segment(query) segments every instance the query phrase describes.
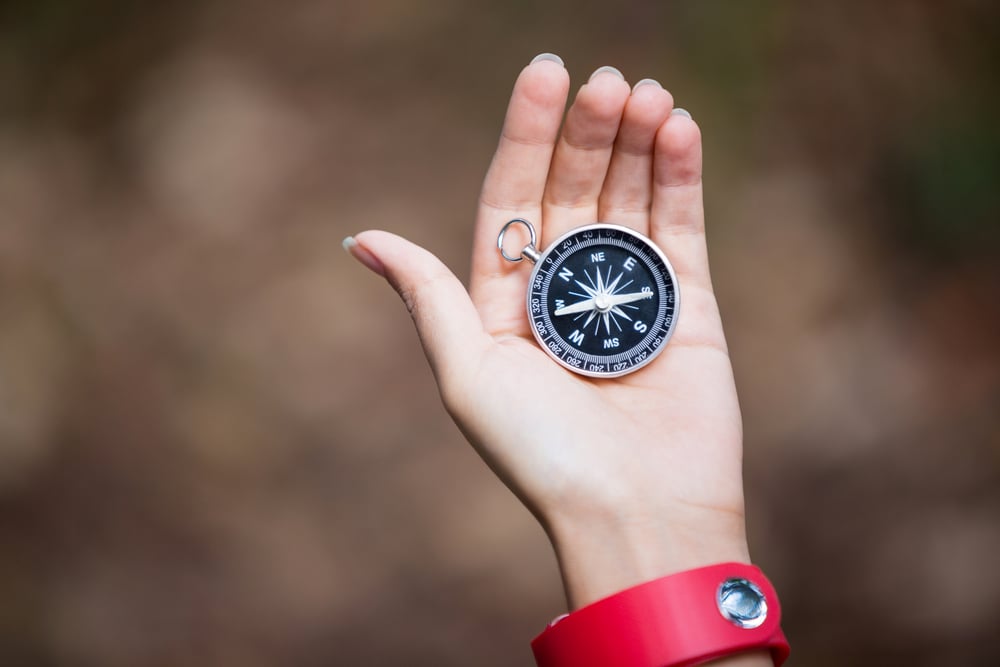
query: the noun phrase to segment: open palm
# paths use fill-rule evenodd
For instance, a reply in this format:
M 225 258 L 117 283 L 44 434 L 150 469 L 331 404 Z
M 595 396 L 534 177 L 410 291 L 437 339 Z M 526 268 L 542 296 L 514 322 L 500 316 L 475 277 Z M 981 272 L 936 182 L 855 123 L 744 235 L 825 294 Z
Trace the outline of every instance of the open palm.
M 700 132 L 685 113 L 672 113 L 673 99 L 656 81 L 644 80 L 632 90 L 616 70 L 602 67 L 580 90 L 563 120 L 570 78 L 559 60 L 542 56 L 522 71 L 513 91 L 500 141 L 483 187 L 475 230 L 469 291 L 436 257 L 393 234 L 369 230 L 356 236 L 350 247 L 355 256 L 385 275 L 402 296 L 412 314 L 448 410 L 488 464 L 540 519 L 555 544 L 573 606 L 582 604 L 632 583 L 713 560 L 746 560 L 741 475 L 741 421 L 730 362 L 708 270 L 702 201 Z M 673 262 L 683 300 L 675 332 L 662 355 L 637 372 L 614 379 L 591 379 L 574 374 L 550 360 L 533 339 L 524 303 L 530 270 L 504 261 L 496 249 L 496 235 L 507 220 L 519 217 L 531 220 L 540 232 L 539 249 L 572 228 L 600 221 L 627 226 L 651 237 Z M 615 572 L 595 577 L 603 559 L 615 563 Z

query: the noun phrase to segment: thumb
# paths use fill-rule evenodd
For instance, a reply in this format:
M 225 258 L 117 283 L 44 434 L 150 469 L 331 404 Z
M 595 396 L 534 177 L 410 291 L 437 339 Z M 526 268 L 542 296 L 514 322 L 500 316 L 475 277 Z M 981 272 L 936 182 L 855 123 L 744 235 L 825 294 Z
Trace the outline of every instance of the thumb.
M 461 371 L 476 367 L 479 356 L 490 342 L 479 315 L 461 282 L 438 258 L 426 250 L 394 234 L 372 230 L 344 239 L 344 248 L 356 259 L 372 271 L 383 276 L 398 293 L 412 317 L 426 355 L 443 391 L 448 381 L 455 381 Z

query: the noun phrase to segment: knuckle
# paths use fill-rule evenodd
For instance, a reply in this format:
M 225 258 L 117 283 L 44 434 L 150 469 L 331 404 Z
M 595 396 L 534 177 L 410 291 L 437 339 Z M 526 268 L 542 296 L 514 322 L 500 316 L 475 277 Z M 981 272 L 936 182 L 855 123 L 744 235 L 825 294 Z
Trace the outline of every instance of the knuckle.
M 418 319 L 426 309 L 428 299 L 432 298 L 432 295 L 451 279 L 451 275 L 443 271 L 438 271 L 419 279 L 399 285 L 397 291 L 407 310 L 414 319 Z
M 401 287 L 399 290 L 399 295 L 410 316 L 414 318 L 417 310 L 418 291 L 409 287 Z

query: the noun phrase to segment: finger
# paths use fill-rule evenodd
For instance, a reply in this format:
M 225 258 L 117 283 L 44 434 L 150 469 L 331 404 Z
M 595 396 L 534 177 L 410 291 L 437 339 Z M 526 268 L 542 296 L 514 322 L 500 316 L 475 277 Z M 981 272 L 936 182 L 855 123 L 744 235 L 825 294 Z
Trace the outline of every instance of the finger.
M 620 72 L 614 68 L 602 67 L 593 73 L 588 83 L 581 87 L 573 104 L 567 113 L 564 127 L 555 151 L 543 202 L 543 247 L 562 234 L 575 227 L 597 221 L 598 202 L 630 89 Z
M 497 233 L 506 221 L 519 217 L 531 220 L 539 229 L 541 224 L 541 201 L 568 93 L 569 77 L 557 55 L 541 54 L 522 71 L 513 89 L 499 143 L 483 185 L 474 236 L 470 292 L 488 331 L 527 334 L 528 326 L 523 304 L 525 284 L 529 276 L 522 266 L 503 261 L 496 248 Z M 510 253 L 515 254 L 521 248 L 512 243 Z
M 651 210 L 651 238 L 666 251 L 682 283 L 693 284 L 710 289 L 707 251 L 705 243 L 704 212 L 702 194 L 702 151 L 700 129 L 685 110 L 675 109 L 657 132 L 654 157 L 653 198 Z
M 412 317 L 423 347 L 443 394 L 456 385 L 460 385 L 465 374 L 478 366 L 478 359 L 490 342 L 474 306 L 460 281 L 436 256 L 396 235 L 381 231 L 367 231 L 345 240 L 344 246 L 354 257 L 374 271 L 383 275 L 400 296 Z
M 669 115 L 673 104 L 672 96 L 654 79 L 643 79 L 634 87 L 626 105 L 599 201 L 598 219 L 603 222 L 625 225 L 645 234 L 649 234 L 649 217 L 652 198 L 652 171 L 654 144 L 657 131 Z

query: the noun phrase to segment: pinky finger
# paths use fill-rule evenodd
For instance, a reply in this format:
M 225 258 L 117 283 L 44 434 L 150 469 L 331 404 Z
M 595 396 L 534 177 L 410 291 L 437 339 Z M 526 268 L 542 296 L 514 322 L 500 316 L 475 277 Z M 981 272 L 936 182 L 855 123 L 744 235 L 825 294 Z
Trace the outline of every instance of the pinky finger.
M 679 274 L 706 287 L 710 285 L 705 237 L 705 226 L 702 183 L 702 150 L 700 129 L 685 111 L 676 109 L 661 126 L 656 135 L 653 171 L 653 198 L 651 210 L 651 237 L 666 250 Z

